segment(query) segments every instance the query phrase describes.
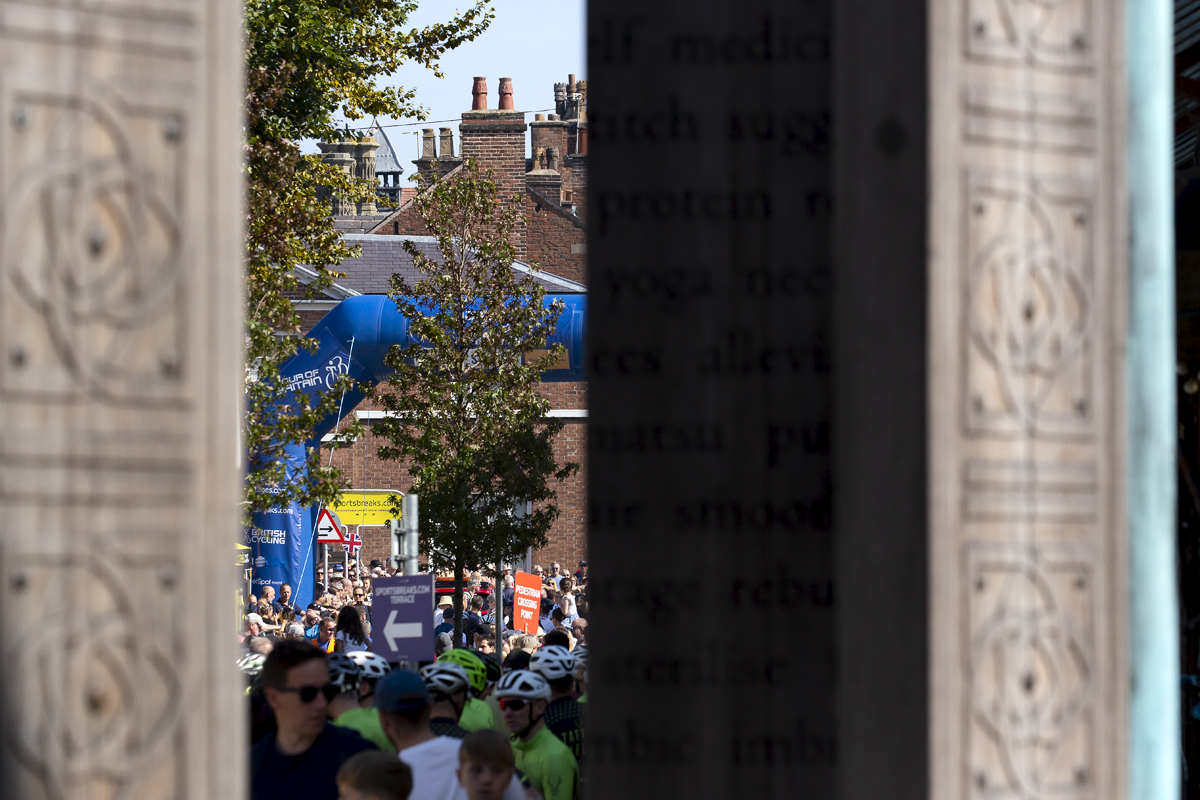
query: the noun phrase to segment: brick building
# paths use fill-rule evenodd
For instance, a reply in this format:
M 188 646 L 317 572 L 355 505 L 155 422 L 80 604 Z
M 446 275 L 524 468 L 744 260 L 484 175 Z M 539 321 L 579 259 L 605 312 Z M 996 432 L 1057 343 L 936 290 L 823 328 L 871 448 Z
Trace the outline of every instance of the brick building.
M 538 114 L 527 125 L 524 112 L 515 111 L 511 80 L 500 78 L 498 109 L 488 109 L 486 80 L 475 78 L 471 110 L 463 112 L 457 149 L 452 128 L 423 130 L 422 156 L 413 162 L 420 173 L 453 177 L 470 158 L 484 170 L 491 170 L 503 195 L 523 195 L 526 224 L 517 233 L 518 270 L 535 261 L 542 269 L 538 279 L 549 293 L 585 293 L 586 273 L 585 201 L 587 178 L 586 82 L 570 80 L 554 86 L 556 114 Z M 306 327 L 312 325 L 342 299 L 360 294 L 386 294 L 392 273 L 403 273 L 413 282 L 420 277 L 402 243 L 410 240 L 424 253 L 436 258 L 436 246 L 413 209 L 414 190 L 397 191 L 395 177 L 386 177 L 380 194 L 400 207 L 371 214 L 347 213 L 336 220 L 346 239 L 362 247 L 361 257 L 345 261 L 338 269 L 347 276 L 337 281 L 320 300 L 299 302 Z M 557 460 L 581 463 L 578 475 L 558 487 L 558 504 L 563 512 L 551 530 L 548 547 L 533 554 L 534 563 L 557 561 L 572 567 L 586 555 L 586 383 L 543 383 L 543 392 L 551 404 L 550 416 L 563 418 L 566 424 L 554 443 Z M 380 461 L 370 425 L 383 414 L 366 401 L 352 412 L 367 425 L 367 434 L 350 446 L 335 451 L 331 462 L 344 470 L 354 488 L 407 490 L 411 484 L 401 463 Z M 364 532 L 364 559 L 385 558 L 390 552 L 390 541 L 384 529 L 366 528 Z M 398 163 L 383 129 L 371 129 L 372 156 L 380 166 Z M 328 148 L 342 159 L 355 154 L 353 147 Z M 531 155 L 526 157 L 527 136 Z

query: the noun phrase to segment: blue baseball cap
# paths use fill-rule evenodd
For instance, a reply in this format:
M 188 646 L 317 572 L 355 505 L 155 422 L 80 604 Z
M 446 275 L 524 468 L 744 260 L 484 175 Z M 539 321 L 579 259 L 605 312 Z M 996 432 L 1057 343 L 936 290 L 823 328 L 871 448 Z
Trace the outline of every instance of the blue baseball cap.
M 423 680 L 418 674 L 404 670 L 394 670 L 376 683 L 374 706 L 381 711 L 398 712 L 405 712 L 431 705 L 431 697 Z

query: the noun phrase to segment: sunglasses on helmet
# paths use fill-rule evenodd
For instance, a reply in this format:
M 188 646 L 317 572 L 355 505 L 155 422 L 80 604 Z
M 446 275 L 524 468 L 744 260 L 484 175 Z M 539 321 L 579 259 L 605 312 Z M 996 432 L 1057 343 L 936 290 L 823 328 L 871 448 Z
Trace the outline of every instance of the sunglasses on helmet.
M 321 687 L 311 686 L 285 688 L 277 689 L 281 692 L 298 694 L 300 701 L 307 704 L 312 702 L 316 697 L 318 693 L 323 694 L 328 702 L 341 693 L 341 689 L 331 682 Z
M 529 703 L 527 700 L 520 699 L 501 698 L 497 700 L 498 704 L 502 710 L 522 711 Z

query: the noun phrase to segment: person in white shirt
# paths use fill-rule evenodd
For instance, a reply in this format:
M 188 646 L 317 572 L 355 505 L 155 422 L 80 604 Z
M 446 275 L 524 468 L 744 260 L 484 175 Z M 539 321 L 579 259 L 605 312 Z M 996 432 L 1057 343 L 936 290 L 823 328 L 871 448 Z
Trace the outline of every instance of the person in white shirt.
M 563 593 L 559 599 L 559 608 L 563 610 L 565 624 L 569 626 L 579 617 L 576 603 L 573 592 L 573 578 L 566 576 L 562 576 L 560 586 Z
M 434 735 L 430 728 L 431 697 L 425 684 L 418 674 L 402 670 L 394 670 L 376 684 L 375 707 L 380 711 L 380 723 L 389 740 L 397 748 L 399 758 L 410 767 L 413 775 L 413 788 L 408 800 L 467 800 L 467 795 L 458 778 L 460 740 Z M 515 775 L 504 792 L 503 800 L 525 800 L 526 794 Z
M 339 612 L 336 624 L 336 651 L 347 653 L 369 650 L 370 642 L 360 613 L 352 606 L 345 606 Z

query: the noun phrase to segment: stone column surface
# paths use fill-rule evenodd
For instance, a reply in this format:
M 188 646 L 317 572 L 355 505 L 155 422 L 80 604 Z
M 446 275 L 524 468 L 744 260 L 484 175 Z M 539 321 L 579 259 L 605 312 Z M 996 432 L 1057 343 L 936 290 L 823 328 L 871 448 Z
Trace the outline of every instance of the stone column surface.
M 133 0 L 118 4 L 5 2 L 0 5 L 0 603 L 4 618 L 0 758 L 5 798 L 233 798 L 245 794 L 245 709 L 236 649 L 234 542 L 238 541 L 240 477 L 239 423 L 244 369 L 242 354 L 241 4 L 230 0 Z
M 590 160 L 589 481 L 590 569 L 588 787 L 594 796 L 1087 800 L 1127 797 L 1128 666 L 1125 360 L 1128 277 L 1125 164 L 1124 4 L 1115 0 L 1010 3 L 993 0 L 770 0 L 733 6 L 713 0 L 616 0 L 589 5 Z
M 1115 0 L 1075 0 L 1046 7 L 1046 14 L 1008 13 L 1006 6 L 981 0 L 941 0 L 929 3 L 928 164 L 927 344 L 929 605 L 931 796 L 940 800 L 963 797 L 1120 798 L 1127 794 L 1126 736 L 1129 700 L 1127 439 L 1140 433 L 1126 422 L 1126 348 L 1130 270 L 1126 195 L 1125 3 Z M 847 262 L 860 277 L 880 270 L 866 265 L 869 247 L 847 243 Z M 873 113 L 858 103 L 863 130 L 889 125 L 882 99 Z M 877 219 L 885 204 L 863 204 L 862 224 Z

